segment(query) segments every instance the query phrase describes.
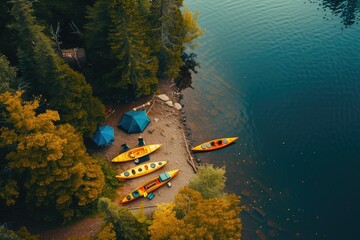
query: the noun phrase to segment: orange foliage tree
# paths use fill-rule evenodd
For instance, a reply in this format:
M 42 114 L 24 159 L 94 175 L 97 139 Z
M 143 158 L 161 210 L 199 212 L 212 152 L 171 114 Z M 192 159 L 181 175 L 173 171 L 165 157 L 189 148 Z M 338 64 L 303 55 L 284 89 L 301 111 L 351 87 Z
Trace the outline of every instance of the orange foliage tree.
M 51 221 L 56 216 L 66 220 L 70 219 L 75 216 L 77 212 L 98 198 L 104 186 L 104 175 L 98 163 L 86 153 L 81 137 L 70 124 L 54 125 L 60 118 L 56 111 L 48 110 L 38 114 L 39 100 L 29 101 L 21 100 L 22 92 L 13 93 L 7 92 L 0 94 L 0 118 L 4 120 L 0 129 L 0 147 L 5 157 L 0 161 L 3 169 L 1 179 L 6 179 L 6 182 L 1 182 L 2 188 L 7 192 L 0 195 L 0 199 L 7 205 L 13 205 L 20 199 L 24 199 L 25 203 L 29 210 L 36 211 L 36 215 Z
M 241 198 L 233 194 L 225 195 L 222 197 L 204 199 L 200 193 L 186 186 L 177 194 L 175 203 L 160 205 L 153 215 L 153 223 L 149 228 L 149 232 L 152 240 L 163 239 L 241 239 L 241 232 L 242 226 L 240 216 L 241 208 L 239 205 Z

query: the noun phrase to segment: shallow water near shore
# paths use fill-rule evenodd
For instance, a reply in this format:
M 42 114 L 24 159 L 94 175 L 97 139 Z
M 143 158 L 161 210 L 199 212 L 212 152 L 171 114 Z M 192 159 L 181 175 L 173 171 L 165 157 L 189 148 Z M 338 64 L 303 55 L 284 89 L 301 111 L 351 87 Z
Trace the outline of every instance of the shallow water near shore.
M 192 87 L 182 91 L 188 125 L 191 129 L 193 146 L 213 138 L 239 136 L 235 144 L 221 150 L 195 155 L 203 161 L 227 168 L 227 191 L 241 195 L 244 205 L 256 208 L 243 214 L 243 239 L 250 240 L 265 236 L 271 239 L 357 239 L 357 220 L 359 216 L 360 184 L 359 164 L 360 156 L 360 51 L 359 1 L 281 0 L 223 0 L 188 0 L 184 3 L 194 11 L 200 11 L 199 25 L 206 29 L 206 34 L 199 39 L 200 46 L 195 50 L 201 67 L 198 74 L 193 75 Z

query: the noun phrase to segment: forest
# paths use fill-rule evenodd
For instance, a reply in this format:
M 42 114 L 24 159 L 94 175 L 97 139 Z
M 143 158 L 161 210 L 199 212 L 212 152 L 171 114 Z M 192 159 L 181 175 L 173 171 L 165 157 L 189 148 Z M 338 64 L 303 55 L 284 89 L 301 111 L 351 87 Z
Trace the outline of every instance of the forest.
M 136 217 L 126 208 L 114 205 L 111 200 L 120 184 L 114 177 L 114 170 L 102 157 L 90 155 L 84 143 L 105 119 L 105 104 L 112 102 L 126 102 L 154 93 L 160 81 L 170 78 L 178 78 L 182 67 L 187 66 L 184 57 L 196 44 L 195 40 L 205 32 L 197 25 L 198 14 L 190 11 L 181 0 L 54 0 L 10 0 L 0 2 L 0 204 L 0 239 L 39 239 L 26 228 L 26 222 L 34 222 L 38 224 L 65 224 L 93 213 L 100 212 L 104 215 L 104 224 L 96 239 L 167 239 L 171 238 L 196 239 L 211 235 L 213 239 L 240 239 L 241 227 L 239 197 L 224 193 L 223 189 L 225 185 L 224 170 L 209 166 L 203 168 L 190 185 L 178 193 L 175 203 L 161 206 L 150 219 L 140 212 Z M 220 187 L 204 192 L 207 186 L 213 186 L 216 180 Z M 215 206 L 218 211 L 207 211 Z M 163 229 L 164 220 L 169 227 Z

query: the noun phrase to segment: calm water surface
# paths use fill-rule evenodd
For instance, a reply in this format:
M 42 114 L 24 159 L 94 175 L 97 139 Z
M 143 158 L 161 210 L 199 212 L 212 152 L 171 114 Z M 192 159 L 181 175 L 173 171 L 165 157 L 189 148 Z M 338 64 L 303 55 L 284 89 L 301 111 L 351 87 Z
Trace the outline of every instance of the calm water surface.
M 194 145 L 204 141 L 224 136 L 240 136 L 236 144 L 222 150 L 197 155 L 201 160 L 220 166 L 226 165 L 228 190 L 242 196 L 243 204 L 261 210 L 244 213 L 244 239 L 256 239 L 263 234 L 272 239 L 359 239 L 358 232 L 360 193 L 360 34 L 359 16 L 360 1 L 352 0 L 332 1 L 310 0 L 186 0 L 185 4 L 193 11 L 197 10 L 201 13 L 198 23 L 207 30 L 205 36 L 199 39 L 199 46 L 196 50 L 201 67 L 198 74 L 193 76 L 192 88 L 183 89 L 185 109 Z

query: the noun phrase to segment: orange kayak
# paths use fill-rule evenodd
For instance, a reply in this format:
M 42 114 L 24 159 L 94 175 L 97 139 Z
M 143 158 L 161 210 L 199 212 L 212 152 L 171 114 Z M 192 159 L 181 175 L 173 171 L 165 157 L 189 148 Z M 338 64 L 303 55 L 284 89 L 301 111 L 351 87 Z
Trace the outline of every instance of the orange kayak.
M 196 152 L 205 151 L 210 151 L 219 149 L 227 146 L 234 142 L 234 141 L 238 139 L 238 137 L 232 137 L 230 138 L 221 138 L 205 142 L 191 149 L 193 151 L 198 151 Z
M 148 194 L 156 190 L 167 183 L 176 176 L 177 176 L 180 171 L 180 170 L 176 169 L 178 170 L 173 170 L 165 172 L 156 177 L 149 180 L 145 182 L 132 191 L 126 196 L 121 200 L 121 204 L 124 204 L 142 197 L 147 197 Z

